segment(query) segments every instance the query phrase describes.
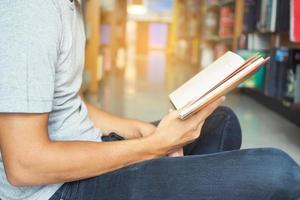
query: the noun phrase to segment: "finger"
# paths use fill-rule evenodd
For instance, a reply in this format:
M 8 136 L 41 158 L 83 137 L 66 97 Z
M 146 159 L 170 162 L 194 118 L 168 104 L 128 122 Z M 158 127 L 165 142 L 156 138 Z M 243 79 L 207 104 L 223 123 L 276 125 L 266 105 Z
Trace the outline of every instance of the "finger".
M 174 110 L 170 109 L 169 112 L 169 116 L 171 116 L 173 118 L 179 118 L 180 114 L 180 110 Z
M 225 101 L 225 97 L 222 97 L 218 99 L 211 103 L 195 114 L 192 118 L 194 120 L 196 120 L 196 122 L 199 122 L 199 120 L 202 121 L 200 120 L 204 121 L 208 116 L 212 114 L 214 110 L 218 107 Z
M 183 156 L 183 148 L 179 148 L 181 149 L 178 149 L 175 151 L 169 154 L 168 157 L 179 157 Z
M 188 119 L 185 121 L 188 123 L 186 123 L 189 129 L 189 130 L 194 131 L 197 129 L 200 122 L 204 122 L 207 117 L 211 115 L 216 108 L 224 101 L 224 97 L 220 98 L 208 105 L 204 108 L 196 113 Z
M 225 101 L 225 97 L 222 97 L 218 99 L 210 104 L 204 108 L 204 114 L 206 117 L 204 118 L 206 118 L 210 115 L 211 115 L 214 110 L 218 107 Z
M 204 121 L 200 122 L 200 123 L 197 128 L 196 131 L 199 135 L 198 134 L 198 138 L 201 134 L 201 131 L 204 124 Z
M 200 137 L 202 128 L 204 123 L 204 121 L 201 121 L 203 122 L 199 122 L 201 123 L 199 124 L 195 127 L 191 133 L 193 136 L 192 135 L 193 141 Z

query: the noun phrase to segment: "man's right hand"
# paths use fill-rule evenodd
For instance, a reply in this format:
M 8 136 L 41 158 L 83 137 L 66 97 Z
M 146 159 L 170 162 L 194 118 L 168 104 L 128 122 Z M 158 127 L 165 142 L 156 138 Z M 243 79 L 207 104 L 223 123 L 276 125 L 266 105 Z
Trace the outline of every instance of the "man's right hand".
M 201 130 L 204 123 L 207 117 L 212 114 L 212 113 L 225 99 L 225 97 L 222 97 L 210 104 L 187 119 L 182 121 L 179 117 L 180 110 L 178 111 L 174 111 L 170 112 L 167 116 L 162 119 L 155 132 L 152 136 L 156 138 L 159 143 L 159 148 L 163 148 L 161 149 L 168 154 L 171 154 L 186 145 L 192 142 L 200 136 Z

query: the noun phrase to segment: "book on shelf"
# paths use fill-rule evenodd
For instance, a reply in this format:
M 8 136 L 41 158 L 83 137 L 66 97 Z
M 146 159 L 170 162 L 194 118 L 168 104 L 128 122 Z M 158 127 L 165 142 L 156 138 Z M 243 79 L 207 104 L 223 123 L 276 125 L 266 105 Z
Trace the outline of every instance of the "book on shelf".
M 289 49 L 285 48 L 279 48 L 275 50 L 274 60 L 275 60 L 273 68 L 273 77 L 275 84 L 275 92 L 274 97 L 278 98 L 279 99 L 284 99 L 287 93 L 287 78 L 289 67 L 289 63 L 288 65 L 289 59 Z
M 261 32 L 289 32 L 290 16 L 290 0 L 245 0 L 245 8 L 244 23 L 243 28 L 244 32 L 251 33 L 255 32 L 257 30 Z
M 245 0 L 245 4 L 244 8 L 245 12 L 243 22 L 243 31 L 247 33 L 251 33 L 256 31 L 257 29 L 257 23 L 259 19 L 260 9 L 260 1 L 258 0 Z
M 176 109 L 180 110 L 180 118 L 185 119 L 187 118 L 200 109 L 201 109 L 213 101 L 220 97 L 224 95 L 231 90 L 236 87 L 245 80 L 252 75 L 264 65 L 270 58 L 264 58 L 257 54 L 252 56 L 246 60 L 234 53 L 229 51 L 219 58 L 184 84 L 169 95 L 170 100 Z
M 234 18 L 234 9 L 232 6 L 228 5 L 229 6 L 222 6 L 220 9 L 220 18 L 219 37 L 222 38 L 228 38 L 233 37 Z
M 300 77 L 296 74 L 298 73 L 297 69 L 300 63 L 300 49 L 290 49 L 281 47 L 283 48 L 278 48 L 273 51 L 270 63 L 267 67 L 265 89 L 265 94 L 268 96 L 273 97 L 280 100 L 284 100 L 290 102 L 298 102 L 298 96 L 300 93 L 299 88 L 300 90 L 298 81 Z
M 290 14 L 291 14 L 290 21 L 290 37 L 291 41 L 296 42 L 300 42 L 300 1 L 298 0 L 291 0 L 291 4 L 290 9 L 291 9 Z
M 279 98 L 283 98 L 284 94 L 283 96 L 286 80 L 286 71 L 289 61 L 288 62 L 289 52 L 288 48 L 278 48 L 274 50 L 273 50 L 270 63 L 269 64 L 266 68 L 266 76 L 265 89 L 265 93 L 267 96 Z
M 291 92 L 295 92 L 294 93 L 293 99 L 294 103 L 300 103 L 300 49 L 291 49 L 290 52 L 290 64 L 292 72 L 294 72 L 294 77 L 291 78 L 293 79 L 289 81 L 288 86 Z
M 276 32 L 288 32 L 290 27 L 290 0 L 277 0 L 277 7 L 276 24 Z
M 246 39 L 247 45 L 246 43 L 247 49 L 252 50 L 265 51 L 271 49 L 271 38 L 270 36 L 266 34 L 250 33 L 251 34 L 247 34 L 247 41 Z
M 204 17 L 204 29 L 203 31 L 204 37 L 214 36 L 218 36 L 219 20 L 219 13 L 213 10 L 209 10 Z
M 298 104 L 300 103 L 300 64 L 298 64 L 296 68 L 296 86 L 295 97 L 294 102 Z
M 259 19 L 257 25 L 258 30 L 262 32 L 275 32 L 276 30 L 276 25 L 277 7 L 277 0 L 261 0 L 260 10 L 260 14 Z

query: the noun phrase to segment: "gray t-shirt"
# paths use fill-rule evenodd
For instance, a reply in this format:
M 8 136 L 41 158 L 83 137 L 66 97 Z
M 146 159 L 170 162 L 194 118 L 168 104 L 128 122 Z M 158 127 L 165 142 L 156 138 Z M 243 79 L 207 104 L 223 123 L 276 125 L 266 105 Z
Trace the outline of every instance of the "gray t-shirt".
M 0 8 L 0 113 L 50 113 L 48 127 L 50 140 L 78 140 L 101 141 L 101 131 L 95 127 L 88 117 L 87 108 L 77 93 L 81 85 L 84 61 L 85 37 L 82 17 L 79 0 L 72 2 L 68 0 L 2 0 Z M 45 200 L 50 198 L 62 184 L 58 184 L 33 187 L 15 187 L 9 184 L 6 177 L 1 156 L 0 158 L 0 199 L 5 200 Z

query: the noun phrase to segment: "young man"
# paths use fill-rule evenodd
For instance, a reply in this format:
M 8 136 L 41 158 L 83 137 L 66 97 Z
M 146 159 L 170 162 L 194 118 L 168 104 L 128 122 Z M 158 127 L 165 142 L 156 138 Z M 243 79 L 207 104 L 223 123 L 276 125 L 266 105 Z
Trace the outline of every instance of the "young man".
M 276 149 L 263 149 L 239 150 L 241 142 L 241 134 L 238 120 L 230 109 L 222 107 L 217 108 L 223 99 L 218 100 L 185 121 L 178 120 L 178 112 L 174 111 L 167 115 L 157 127 L 140 121 L 115 117 L 83 102 L 77 94 L 80 87 L 84 60 L 84 50 L 85 40 L 82 17 L 80 10 L 80 2 L 65 0 L 2 0 L 0 8 L 0 146 L 1 151 L 0 174 L 0 196 L 2 200 L 60 200 L 90 200 L 94 199 L 121 200 L 194 199 L 236 199 L 243 200 L 264 199 L 283 200 L 296 199 L 300 197 L 300 167 L 286 154 Z M 166 157 L 184 147 L 185 157 Z M 112 131 L 127 139 L 112 135 L 108 136 Z M 112 142 L 100 142 L 108 139 Z

